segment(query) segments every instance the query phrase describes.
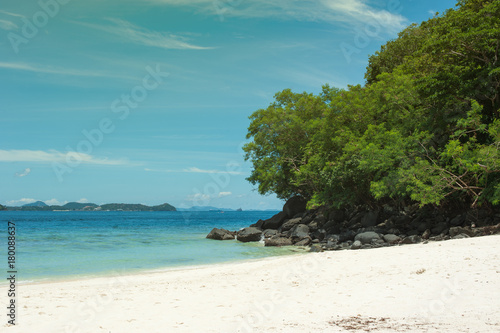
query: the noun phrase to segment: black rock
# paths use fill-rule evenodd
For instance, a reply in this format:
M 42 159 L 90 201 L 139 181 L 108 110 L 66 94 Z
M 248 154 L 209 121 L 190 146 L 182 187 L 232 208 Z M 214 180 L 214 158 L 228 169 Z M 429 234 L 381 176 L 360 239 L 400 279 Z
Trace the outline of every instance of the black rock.
M 339 234 L 339 242 L 353 241 L 355 236 L 356 236 L 356 232 L 355 232 L 352 230 L 348 230 Z
M 292 219 L 286 220 L 281 227 L 281 232 L 285 232 L 290 230 L 295 226 L 302 223 L 302 218 L 294 218 Z
M 450 225 L 453 226 L 458 226 L 462 225 L 465 221 L 466 216 L 465 214 L 463 215 L 459 215 L 454 218 L 450 221 Z
M 412 235 L 412 236 L 405 237 L 400 243 L 401 244 L 413 244 L 420 243 L 422 240 L 420 236 L 416 235 Z
M 426 229 L 422 235 L 422 238 L 426 240 L 429 239 L 430 235 L 431 235 L 431 231 L 428 229 Z
M 265 246 L 279 246 L 277 247 L 286 246 L 290 246 L 293 244 L 291 239 L 290 238 L 282 237 L 276 235 L 270 238 L 264 240 Z
M 289 234 L 292 239 L 292 241 L 296 242 L 308 237 L 309 237 L 309 228 L 308 226 L 303 224 L 299 224 L 292 228 L 289 232 Z
M 470 238 L 470 236 L 466 234 L 461 234 L 457 235 L 451 238 L 454 239 L 459 239 Z
M 460 227 L 452 227 L 449 229 L 449 233 L 450 237 L 454 238 L 456 236 L 461 234 L 465 234 L 470 237 L 472 237 L 475 235 L 473 231 L 471 229 Z
M 355 241 L 359 241 L 363 244 L 369 244 L 373 241 L 380 240 L 381 238 L 379 234 L 375 232 L 371 231 L 367 231 L 369 232 L 364 232 L 356 235 L 354 239 Z
M 339 234 L 340 232 L 340 224 L 333 220 L 329 221 L 322 227 L 327 231 L 327 233 Z
M 262 229 L 262 227 L 264 223 L 264 221 L 260 219 L 259 221 L 249 226 L 251 227 L 255 227 L 261 229 Z
M 268 219 L 262 222 L 262 229 L 276 229 L 280 228 L 287 217 L 287 215 L 283 212 L 281 212 Z
M 221 229 L 215 228 L 205 237 L 209 239 L 220 240 L 233 240 L 235 237 L 235 233 L 227 230 L 225 229 Z
M 319 245 L 317 244 L 313 244 L 310 248 L 309 252 L 323 252 L 323 248 Z
M 372 227 L 376 225 L 377 225 L 378 211 L 369 211 L 362 217 L 360 222 L 363 227 Z
M 270 238 L 276 235 L 277 234 L 277 230 L 269 229 L 267 229 L 263 231 L 263 234 L 265 238 Z
M 390 244 L 394 244 L 398 243 L 401 239 L 402 238 L 394 234 L 387 234 L 383 236 L 383 238 L 386 242 Z
M 310 237 L 306 237 L 308 238 L 305 238 L 299 241 L 294 244 L 296 246 L 308 246 L 312 241 Z
M 362 245 L 361 241 L 357 240 L 351 245 L 351 249 L 354 250 L 360 249 L 362 246 Z
M 286 217 L 291 218 L 300 213 L 304 213 L 306 210 L 307 200 L 300 196 L 296 196 L 291 198 L 284 204 L 283 211 L 285 213 Z
M 261 230 L 254 227 L 250 227 L 240 230 L 237 234 L 237 240 L 243 242 L 251 242 L 260 241 L 262 235 L 262 231 Z
M 447 224 L 444 222 L 440 222 L 431 229 L 433 235 L 434 234 L 438 235 L 440 234 L 447 229 Z

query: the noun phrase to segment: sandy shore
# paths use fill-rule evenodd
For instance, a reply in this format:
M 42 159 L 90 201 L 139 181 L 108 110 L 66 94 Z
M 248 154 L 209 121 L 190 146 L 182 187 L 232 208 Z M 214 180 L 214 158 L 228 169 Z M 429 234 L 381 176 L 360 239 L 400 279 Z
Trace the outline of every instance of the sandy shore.
M 180 270 L 72 281 L 18 285 L 17 311 L 17 326 L 8 326 L 5 305 L 1 332 L 90 332 L 94 333 L 155 332 L 364 332 L 370 329 L 377 332 L 500 332 L 500 236 L 485 237 L 369 250 L 315 253 L 267 259 L 241 263 L 221 264 Z M 9 304 L 5 289 L 1 294 L 2 305 Z

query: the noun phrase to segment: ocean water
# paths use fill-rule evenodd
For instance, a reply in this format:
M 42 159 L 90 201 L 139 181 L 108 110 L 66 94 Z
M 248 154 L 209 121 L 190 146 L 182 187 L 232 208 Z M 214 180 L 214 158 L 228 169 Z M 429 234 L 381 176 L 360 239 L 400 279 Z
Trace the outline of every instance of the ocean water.
M 0 261 L 7 272 L 7 221 L 13 221 L 16 225 L 16 260 L 17 280 L 26 282 L 43 280 L 98 276 L 110 274 L 148 271 L 172 267 L 198 265 L 267 257 L 294 253 L 292 248 L 265 248 L 262 243 L 243 243 L 235 241 L 221 241 L 209 240 L 205 238 L 213 227 L 237 230 L 246 227 L 260 219 L 270 218 L 275 212 L 173 212 L 22 212 L 2 211 L 0 215 L 2 226 L 0 230 L 0 244 L 4 244 L 0 250 Z

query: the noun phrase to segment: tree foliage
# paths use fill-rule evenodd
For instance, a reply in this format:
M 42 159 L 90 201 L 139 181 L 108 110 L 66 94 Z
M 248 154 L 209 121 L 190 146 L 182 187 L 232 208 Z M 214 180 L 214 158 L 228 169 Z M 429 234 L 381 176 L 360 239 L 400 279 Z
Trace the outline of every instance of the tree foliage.
M 345 90 L 324 86 L 321 94 L 297 93 L 285 90 L 275 95 L 275 101 L 266 109 L 259 110 L 252 115 L 247 137 L 253 140 L 245 146 L 246 158 L 252 162 L 254 168 L 248 180 L 257 186 L 261 194 L 275 193 L 282 199 L 299 194 L 310 200 L 310 205 L 327 204 L 338 206 L 363 203 L 373 205 L 389 201 L 400 202 L 416 201 L 421 204 L 453 204 L 474 206 L 500 203 L 500 73 L 499 60 L 500 34 L 500 1 L 488 0 L 460 0 L 455 8 L 418 25 L 411 25 L 370 58 L 365 77 L 366 85 L 350 86 Z

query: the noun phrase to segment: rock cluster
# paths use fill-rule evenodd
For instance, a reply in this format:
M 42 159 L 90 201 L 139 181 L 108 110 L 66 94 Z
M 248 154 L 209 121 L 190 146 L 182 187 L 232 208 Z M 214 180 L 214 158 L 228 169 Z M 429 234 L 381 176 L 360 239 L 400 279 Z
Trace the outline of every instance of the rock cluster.
M 261 220 L 247 228 L 235 232 L 214 228 L 206 238 L 223 240 L 235 238 L 240 241 L 245 242 L 264 240 L 265 246 L 310 246 L 312 251 L 377 248 L 387 246 L 473 237 L 500 233 L 500 213 L 484 209 L 480 209 L 458 212 L 447 212 L 442 210 L 412 206 L 399 210 L 387 205 L 382 208 L 375 210 L 364 207 L 359 207 L 348 210 L 329 209 L 325 207 L 310 210 L 306 210 L 306 201 L 300 197 L 294 197 L 287 201 L 282 211 L 269 219 Z

